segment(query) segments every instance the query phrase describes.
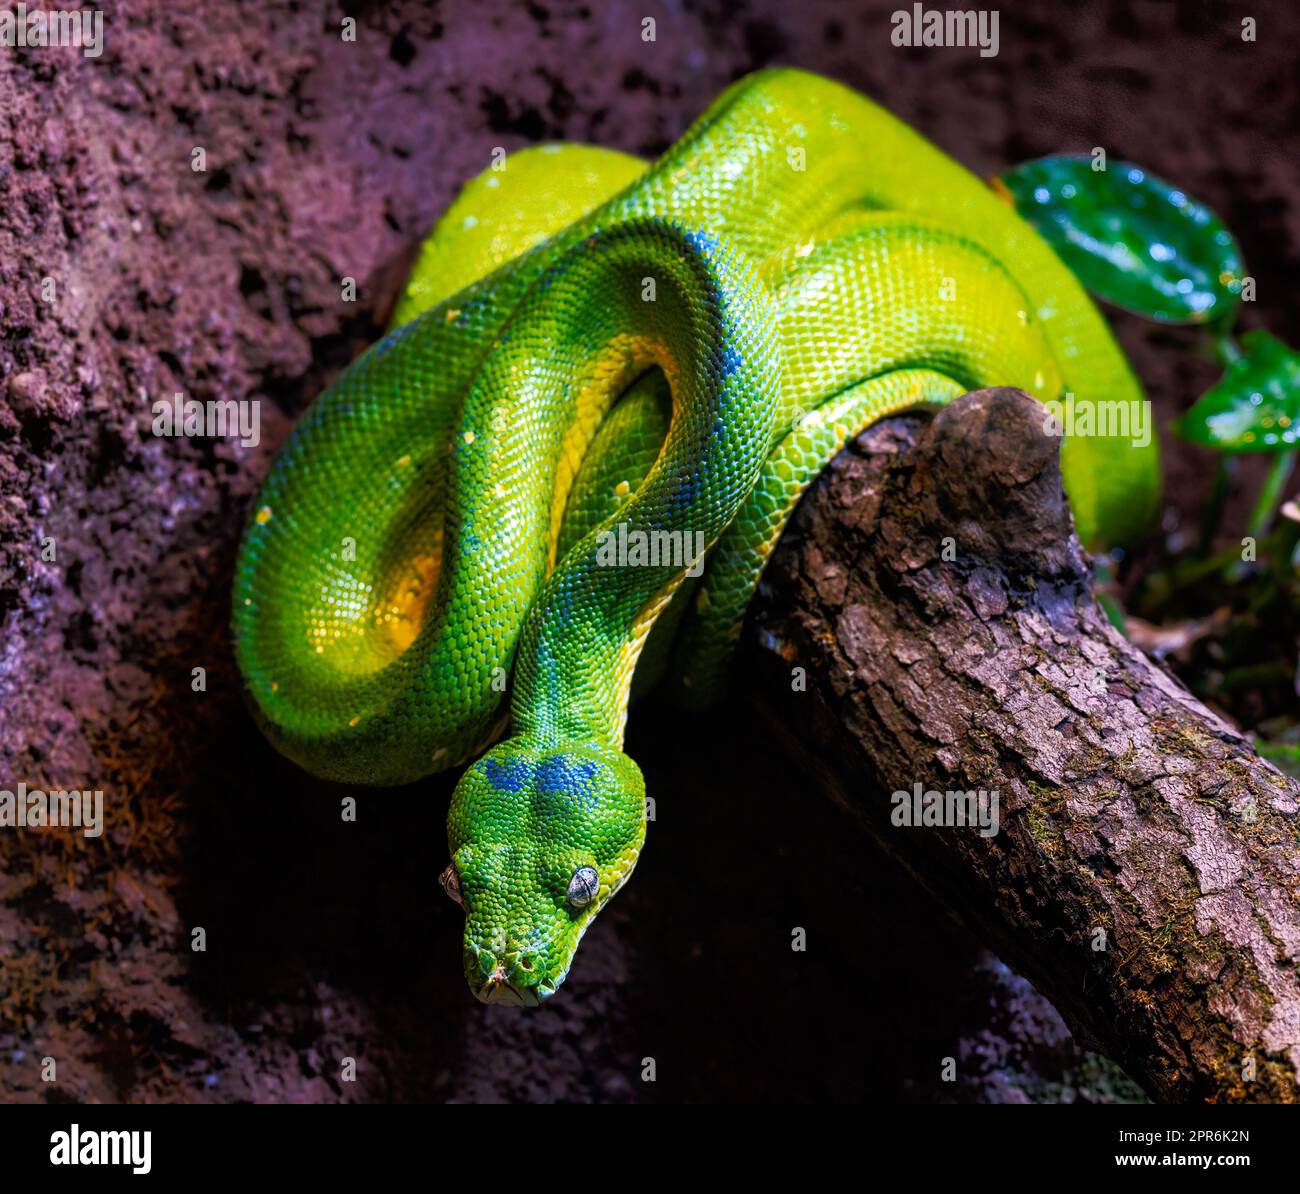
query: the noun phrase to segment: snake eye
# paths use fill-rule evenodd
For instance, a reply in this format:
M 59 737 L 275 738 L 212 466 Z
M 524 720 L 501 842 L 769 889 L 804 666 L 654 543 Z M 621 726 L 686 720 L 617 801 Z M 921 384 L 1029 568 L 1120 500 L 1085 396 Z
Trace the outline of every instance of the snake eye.
M 449 864 L 439 876 L 439 883 L 444 891 L 455 903 L 463 908 L 460 879 L 453 863 Z
M 582 866 L 575 871 L 569 882 L 567 890 L 567 901 L 574 909 L 582 909 L 589 905 L 595 898 L 599 888 L 599 881 L 596 869 L 590 866 Z

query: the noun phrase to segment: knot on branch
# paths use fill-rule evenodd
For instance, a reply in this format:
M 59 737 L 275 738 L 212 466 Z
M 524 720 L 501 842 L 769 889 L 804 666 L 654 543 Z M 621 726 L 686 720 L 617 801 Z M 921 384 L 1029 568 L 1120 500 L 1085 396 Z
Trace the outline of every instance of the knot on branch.
M 1025 392 L 1010 388 L 992 388 L 967 394 L 939 412 L 918 440 L 909 494 L 920 502 L 915 508 L 918 532 L 934 538 L 954 537 L 959 551 L 999 567 L 1009 574 L 1084 580 L 1088 574 L 1085 558 L 1075 536 L 1069 508 L 1063 491 L 1059 463 L 1060 438 L 1049 433 L 1042 405 Z

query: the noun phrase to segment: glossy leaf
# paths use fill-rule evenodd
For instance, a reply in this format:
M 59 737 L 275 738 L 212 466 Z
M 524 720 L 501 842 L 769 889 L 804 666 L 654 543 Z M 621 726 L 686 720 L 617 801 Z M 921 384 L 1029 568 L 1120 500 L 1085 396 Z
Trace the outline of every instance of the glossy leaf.
M 1225 452 L 1291 452 L 1300 447 L 1300 356 L 1271 334 L 1261 330 L 1245 334 L 1241 340 L 1242 355 L 1230 364 L 1222 379 L 1199 399 L 1177 424 L 1179 434 L 1190 442 Z
M 1241 253 L 1235 239 L 1211 210 L 1170 184 L 1131 163 L 1111 161 L 1105 170 L 1094 170 L 1088 155 L 1057 155 L 1020 165 L 994 181 L 1008 191 L 1019 214 L 1038 230 L 1091 292 L 1114 304 L 1164 323 L 1201 323 L 1229 319 L 1237 307 L 1243 272 Z

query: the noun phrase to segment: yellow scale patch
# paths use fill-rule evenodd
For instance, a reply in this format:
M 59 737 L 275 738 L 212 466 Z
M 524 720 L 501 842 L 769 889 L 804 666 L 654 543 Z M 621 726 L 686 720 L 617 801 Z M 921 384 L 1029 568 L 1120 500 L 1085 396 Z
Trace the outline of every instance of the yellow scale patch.
M 391 585 L 390 590 L 373 610 L 374 619 L 398 653 L 406 651 L 417 638 L 423 625 L 429 602 L 436 590 L 440 564 L 440 554 L 414 556 L 409 562 L 405 571 L 387 579 Z
M 627 335 L 617 338 L 578 389 L 575 417 L 564 431 L 553 492 L 548 551 L 548 570 L 554 570 L 556 551 L 564 514 L 572 486 L 586 451 L 604 416 L 622 392 L 640 372 L 656 363 L 650 342 L 644 338 Z

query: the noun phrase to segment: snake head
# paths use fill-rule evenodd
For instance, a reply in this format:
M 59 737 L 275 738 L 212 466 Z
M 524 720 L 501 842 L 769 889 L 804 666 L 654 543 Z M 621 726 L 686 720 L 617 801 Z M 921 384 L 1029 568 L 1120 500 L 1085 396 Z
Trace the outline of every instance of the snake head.
M 452 861 L 439 880 L 445 891 L 465 909 L 464 970 L 472 991 L 483 1002 L 536 1006 L 555 992 L 567 974 L 582 935 L 603 906 L 632 873 L 645 836 L 644 780 L 637 765 L 620 751 L 594 742 L 544 747 L 522 736 L 503 741 L 467 770 L 456 787 L 449 812 L 448 833 Z

